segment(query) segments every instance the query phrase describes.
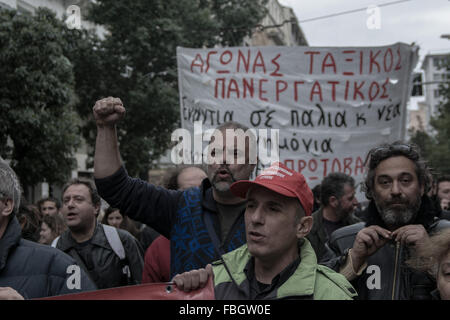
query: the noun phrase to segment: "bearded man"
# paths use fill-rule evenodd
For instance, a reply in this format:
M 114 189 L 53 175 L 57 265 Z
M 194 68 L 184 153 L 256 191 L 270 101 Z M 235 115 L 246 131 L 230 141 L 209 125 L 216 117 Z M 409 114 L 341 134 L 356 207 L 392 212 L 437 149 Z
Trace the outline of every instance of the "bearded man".
M 431 293 L 436 287 L 435 281 L 427 274 L 414 271 L 404 265 L 404 261 L 408 259 L 414 251 L 428 243 L 430 234 L 450 226 L 449 221 L 437 219 L 431 202 L 427 195 L 430 185 L 428 169 L 416 145 L 395 142 L 391 144 L 384 144 L 369 151 L 366 161 L 365 193 L 370 202 L 366 216 L 367 221 L 359 223 L 336 230 L 330 237 L 329 244 L 334 256 L 324 264 L 343 274 L 351 282 L 358 292 L 359 299 L 423 300 L 432 298 Z
M 208 151 L 207 177 L 203 180 L 200 187 L 194 187 L 183 190 L 168 190 L 129 176 L 121 160 L 117 135 L 116 124 L 125 116 L 125 108 L 119 98 L 108 97 L 97 101 L 93 109 L 97 127 L 97 136 L 94 163 L 94 174 L 96 186 L 101 197 L 124 214 L 151 227 L 170 240 L 170 258 L 171 276 L 191 270 L 201 268 L 216 260 L 223 254 L 241 246 L 246 242 L 244 216 L 246 200 L 236 196 L 229 190 L 232 183 L 241 180 L 248 180 L 256 165 L 256 137 L 247 127 L 235 122 L 226 122 L 217 127 L 212 134 Z
M 321 207 L 312 214 L 314 221 L 311 231 L 307 236 L 315 252 L 319 262 L 326 258 L 327 249 L 325 245 L 329 239 L 330 235 L 336 230 L 340 228 L 360 222 L 361 220 L 354 215 L 358 202 L 355 196 L 355 182 L 352 177 L 344 173 L 334 172 L 326 176 L 321 183 Z

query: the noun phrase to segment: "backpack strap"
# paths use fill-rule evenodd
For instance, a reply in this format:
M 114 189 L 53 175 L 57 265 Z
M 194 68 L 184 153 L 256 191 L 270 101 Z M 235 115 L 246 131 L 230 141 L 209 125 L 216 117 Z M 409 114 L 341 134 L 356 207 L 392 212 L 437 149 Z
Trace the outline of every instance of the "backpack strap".
M 108 225 L 102 224 L 107 240 L 115 254 L 122 260 L 126 257 L 124 248 L 121 240 L 120 239 L 119 234 L 116 228 L 113 227 Z
M 55 248 L 56 248 L 58 242 L 60 238 L 60 236 L 57 237 L 52 241 L 51 246 Z

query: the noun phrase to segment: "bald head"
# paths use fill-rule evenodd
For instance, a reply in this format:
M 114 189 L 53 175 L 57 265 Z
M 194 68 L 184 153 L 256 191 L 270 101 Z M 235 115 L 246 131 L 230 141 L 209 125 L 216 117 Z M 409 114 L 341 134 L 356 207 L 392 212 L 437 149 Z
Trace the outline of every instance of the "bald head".
M 207 177 L 206 173 L 201 169 L 197 167 L 187 167 L 182 170 L 179 174 L 177 178 L 178 188 L 180 190 L 184 190 L 192 187 L 196 187 L 200 186 L 202 181 Z

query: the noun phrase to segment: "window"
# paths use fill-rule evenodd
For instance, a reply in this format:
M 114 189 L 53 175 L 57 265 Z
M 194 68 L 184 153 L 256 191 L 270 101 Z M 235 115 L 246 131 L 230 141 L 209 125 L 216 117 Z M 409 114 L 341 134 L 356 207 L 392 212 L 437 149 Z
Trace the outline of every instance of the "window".
M 436 68 L 440 68 L 440 66 L 442 59 L 437 57 L 433 58 L 433 66 Z

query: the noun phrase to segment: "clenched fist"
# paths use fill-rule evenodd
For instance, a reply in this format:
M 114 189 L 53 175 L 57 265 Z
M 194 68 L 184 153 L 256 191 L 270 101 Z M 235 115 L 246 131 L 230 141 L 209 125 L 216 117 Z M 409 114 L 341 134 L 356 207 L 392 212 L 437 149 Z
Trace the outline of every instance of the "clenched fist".
M 108 126 L 112 127 L 125 116 L 125 109 L 122 102 L 120 99 L 121 98 L 107 97 L 96 102 L 93 108 L 93 112 L 96 123 L 98 127 Z
M 209 277 L 214 277 L 211 264 L 208 264 L 205 268 L 197 269 L 198 270 L 193 270 L 176 275 L 172 280 L 177 286 L 181 290 L 188 292 L 201 288 L 205 287 L 207 283 Z

